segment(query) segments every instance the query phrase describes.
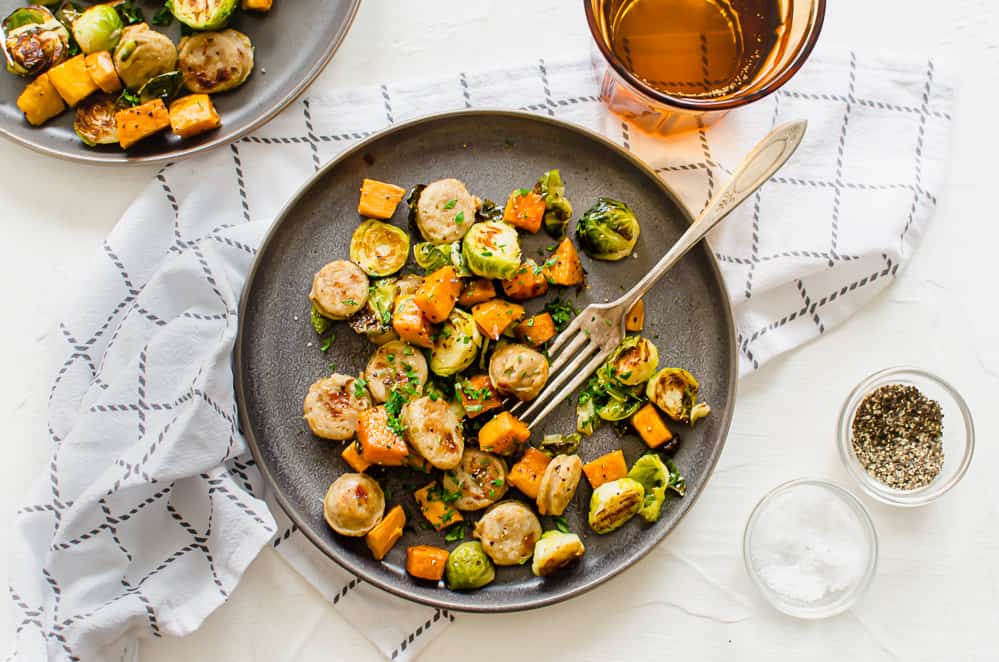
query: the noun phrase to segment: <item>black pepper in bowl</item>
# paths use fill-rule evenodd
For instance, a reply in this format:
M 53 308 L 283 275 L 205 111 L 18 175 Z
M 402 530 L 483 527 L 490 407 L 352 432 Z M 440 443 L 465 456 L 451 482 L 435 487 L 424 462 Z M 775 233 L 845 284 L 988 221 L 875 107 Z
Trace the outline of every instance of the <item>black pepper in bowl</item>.
M 886 384 L 869 393 L 858 406 L 852 422 L 852 448 L 859 462 L 872 477 L 887 486 L 901 490 L 915 490 L 930 484 L 940 473 L 943 466 L 944 456 L 942 440 L 943 418 L 942 408 L 938 402 L 927 397 L 915 386 L 900 384 Z

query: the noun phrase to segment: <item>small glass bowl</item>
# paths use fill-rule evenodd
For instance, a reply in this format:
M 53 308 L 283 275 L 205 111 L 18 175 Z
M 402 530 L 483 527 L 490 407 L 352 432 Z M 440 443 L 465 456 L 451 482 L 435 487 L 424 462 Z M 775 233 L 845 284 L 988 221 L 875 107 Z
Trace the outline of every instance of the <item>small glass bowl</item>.
M 848 472 L 868 495 L 887 504 L 905 507 L 922 506 L 931 503 L 956 485 L 966 473 L 974 452 L 974 428 L 971 414 L 965 401 L 952 386 L 935 375 L 913 367 L 893 367 L 873 374 L 856 386 L 843 403 L 838 422 L 838 446 L 840 456 Z M 927 486 L 913 490 L 902 490 L 890 487 L 869 475 L 854 453 L 851 440 L 851 428 L 856 410 L 865 397 L 879 386 L 897 383 L 915 386 L 927 397 L 940 403 L 943 413 L 943 440 L 944 464 L 939 475 Z
M 878 560 L 878 538 L 873 522 L 867 510 L 858 498 L 840 486 L 824 480 L 805 478 L 791 481 L 780 485 L 764 496 L 751 513 L 745 528 L 743 540 L 743 553 L 745 566 L 752 581 L 771 605 L 785 614 L 802 619 L 821 619 L 837 615 L 850 608 L 866 593 L 876 572 Z M 756 526 L 761 516 L 776 499 L 804 487 L 822 489 L 846 506 L 853 515 L 862 530 L 864 539 L 862 552 L 865 563 L 863 572 L 851 586 L 828 594 L 817 602 L 805 602 L 782 595 L 771 588 L 761 577 L 753 559 L 752 548 Z

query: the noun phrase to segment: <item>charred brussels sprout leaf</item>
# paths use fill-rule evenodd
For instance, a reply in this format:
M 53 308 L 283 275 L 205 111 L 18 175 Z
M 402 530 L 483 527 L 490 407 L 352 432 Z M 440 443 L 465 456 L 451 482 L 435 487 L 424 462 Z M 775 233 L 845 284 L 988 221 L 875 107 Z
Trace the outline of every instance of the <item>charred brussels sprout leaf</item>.
M 178 71 L 172 71 L 153 77 L 140 88 L 138 92 L 139 103 L 144 103 L 158 98 L 168 103 L 178 95 L 183 85 L 183 75 Z
M 135 6 L 134 0 L 120 0 L 111 4 L 119 15 L 124 24 L 129 25 L 140 23 L 145 20 L 141 9 Z
M 369 289 L 369 295 L 364 307 L 348 319 L 348 324 L 356 333 L 367 336 L 372 342 L 379 345 L 397 338 L 391 324 L 392 310 L 396 295 L 396 278 L 390 277 L 372 280 Z
M 477 541 L 468 541 L 461 544 L 451 552 L 446 563 L 446 585 L 452 590 L 467 590 L 480 588 L 495 580 L 495 569 L 492 563 L 485 553 L 481 543 Z
M 400 228 L 378 220 L 368 219 L 361 223 L 354 231 L 350 245 L 350 259 L 370 276 L 379 277 L 388 276 L 398 271 L 405 265 L 409 251 L 409 235 Z
M 485 278 L 508 279 L 514 275 L 521 263 L 521 251 L 516 228 L 505 223 L 494 221 L 486 221 L 472 225 L 463 240 L 463 254 L 469 269 L 475 274 Z
M 21 76 L 34 76 L 40 74 L 66 59 L 70 54 L 70 34 L 64 25 L 48 10 L 38 5 L 17 9 L 5 18 L 1 25 L 4 39 L 3 45 L 8 71 Z
M 645 491 L 642 504 L 638 513 L 642 518 L 651 523 L 658 521 L 666 496 L 666 491 L 670 482 L 670 471 L 659 455 L 653 453 L 642 456 L 634 464 L 628 473 L 627 477 L 641 483 Z
M 539 445 L 540 450 L 548 452 L 554 455 L 570 455 L 576 452 L 581 444 L 582 435 L 578 432 L 567 434 L 546 434 L 543 438 Z
M 333 327 L 333 321 L 321 314 L 314 303 L 312 303 L 310 311 L 310 319 L 312 327 L 317 334 L 321 336 L 327 333 Z
M 655 374 L 648 382 L 646 388 L 646 396 L 674 421 L 689 422 L 691 418 L 691 411 L 697 399 L 699 386 L 697 381 L 691 373 L 681 368 L 664 368 Z
M 169 26 L 173 21 L 173 16 L 169 7 L 169 2 L 155 13 L 150 21 L 152 25 L 163 27 Z
M 238 0 L 170 0 L 168 4 L 173 15 L 179 22 L 195 30 L 202 31 L 218 30 L 226 24 L 238 5 Z
M 569 200 L 565 196 L 565 186 L 557 168 L 544 173 L 535 186 L 535 191 L 541 195 L 546 204 L 546 210 L 543 219 L 543 226 L 548 234 L 555 238 L 561 238 L 564 234 L 573 213 L 573 209 Z
M 476 221 L 498 221 L 502 220 L 503 214 L 503 208 L 498 206 L 495 202 L 489 199 L 483 200 L 480 208 L 476 213 Z
M 121 37 L 125 24 L 118 12 L 111 5 L 100 4 L 89 7 L 73 21 L 72 26 L 73 37 L 83 52 L 88 54 L 103 51 L 112 51 L 117 45 Z
M 631 478 L 626 477 L 602 484 L 593 491 L 590 502 L 588 521 L 593 531 L 599 534 L 605 534 L 615 530 L 624 524 L 641 509 L 644 499 L 644 488 L 642 484 Z
M 593 206 L 584 213 L 577 222 L 576 233 L 585 252 L 595 259 L 613 261 L 622 259 L 630 254 L 638 240 L 640 233 L 639 223 L 632 210 L 625 203 L 607 198 L 600 198 Z
M 114 98 L 109 96 L 98 95 L 85 100 L 78 105 L 76 109 L 74 124 L 74 130 L 83 142 L 89 146 L 104 144 L 113 144 L 119 142 L 115 114 L 119 108 Z

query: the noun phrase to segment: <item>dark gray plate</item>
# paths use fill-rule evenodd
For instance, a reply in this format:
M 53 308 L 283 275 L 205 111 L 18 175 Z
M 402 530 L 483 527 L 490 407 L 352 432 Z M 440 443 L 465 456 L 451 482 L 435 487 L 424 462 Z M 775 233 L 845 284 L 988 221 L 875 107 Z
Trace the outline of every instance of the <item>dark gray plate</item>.
M 358 374 L 374 347 L 341 323 L 329 354 L 320 352 L 309 324 L 307 295 L 313 274 L 328 261 L 347 258 L 350 235 L 359 220 L 356 210 L 359 182 L 367 176 L 408 187 L 448 176 L 460 177 L 476 195 L 504 201 L 511 189 L 531 185 L 543 170 L 560 167 L 578 214 L 604 195 L 624 200 L 633 207 L 643 227 L 634 259 L 602 264 L 583 257 L 589 287 L 576 301 L 577 307 L 618 295 L 648 269 L 685 228 L 690 217 L 652 171 L 621 148 L 581 128 L 539 116 L 506 111 L 466 111 L 440 115 L 395 126 L 359 144 L 317 173 L 282 212 L 260 251 L 243 292 L 234 367 L 243 428 L 257 462 L 285 509 L 305 534 L 331 558 L 369 582 L 409 599 L 450 609 L 488 612 L 528 609 L 563 600 L 591 588 L 629 567 L 671 531 L 700 495 L 722 449 L 734 404 L 736 357 L 733 323 L 724 286 L 712 254 L 703 246 L 694 249 L 647 297 L 646 333 L 660 348 L 661 366 L 686 366 L 700 379 L 703 395 L 714 411 L 694 429 L 673 425 L 684 441 L 675 458 L 687 479 L 687 496 L 670 500 L 660 521 L 650 526 L 636 518 L 612 535 L 596 536 L 585 526 L 590 489 L 584 478 L 566 517 L 572 530 L 582 535 L 587 551 L 581 562 L 544 581 L 532 576 L 529 566 L 498 568 L 496 582 L 477 592 L 458 593 L 410 578 L 404 569 L 406 547 L 415 544 L 446 546 L 441 535 L 419 527 L 419 513 L 410 493 L 430 480 L 414 471 L 374 469 L 374 475 L 391 490 L 389 504 L 403 503 L 412 518 L 404 536 L 382 563 L 374 561 L 362 540 L 339 537 L 324 524 L 321 501 L 331 481 L 348 469 L 339 456 L 343 444 L 314 438 L 302 419 L 302 401 L 311 382 L 330 371 Z M 585 461 L 622 447 L 629 464 L 643 452 L 644 444 L 635 436 L 617 437 L 608 425 L 584 441 L 579 452 Z M 574 404 L 567 402 L 554 412 L 535 435 L 574 430 Z M 523 241 L 529 256 L 553 241 L 541 235 Z M 405 228 L 407 210 L 401 204 L 392 222 Z M 528 309 L 540 308 L 543 301 L 533 300 Z
M 114 145 L 91 148 L 82 143 L 73 130 L 74 111 L 69 109 L 40 128 L 29 125 L 16 105 L 16 100 L 28 81 L 5 71 L 5 65 L 0 64 L 0 134 L 36 151 L 65 159 L 95 164 L 161 163 L 178 160 L 232 142 L 264 124 L 296 98 L 318 76 L 344 38 L 360 5 L 360 0 L 276 0 L 271 11 L 265 14 L 237 11 L 229 26 L 248 34 L 255 48 L 255 70 L 245 84 L 233 91 L 212 96 L 222 120 L 222 128 L 183 141 L 167 131 L 147 139 L 125 151 Z M 164 5 L 162 1 L 137 0 L 147 21 Z M 16 8 L 27 4 L 22 0 L 0 0 L 0 20 Z M 175 20 L 170 27 L 158 28 L 178 43 L 180 36 L 179 26 Z

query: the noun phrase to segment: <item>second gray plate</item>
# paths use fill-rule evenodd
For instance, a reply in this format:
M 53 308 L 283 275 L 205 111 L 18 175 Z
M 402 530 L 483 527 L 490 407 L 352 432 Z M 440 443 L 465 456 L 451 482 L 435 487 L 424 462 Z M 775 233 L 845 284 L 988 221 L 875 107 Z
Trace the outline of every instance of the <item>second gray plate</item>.
M 583 259 L 589 286 L 574 299 L 577 307 L 615 297 L 647 271 L 685 229 L 690 216 L 651 170 L 618 146 L 583 129 L 543 117 L 505 111 L 468 111 L 445 114 L 394 126 L 362 142 L 319 171 L 282 212 L 260 251 L 243 293 L 234 368 L 242 426 L 260 469 L 293 521 L 321 551 L 364 580 L 409 599 L 448 609 L 489 612 L 527 609 L 557 602 L 590 589 L 632 565 L 672 531 L 701 494 L 720 454 L 729 427 L 734 400 L 737 362 L 733 323 L 725 289 L 713 256 L 703 244 L 691 252 L 646 296 L 646 335 L 658 345 L 662 366 L 685 366 L 700 380 L 702 397 L 712 405 L 713 413 L 696 427 L 672 426 L 684 441 L 674 458 L 687 479 L 687 495 L 669 500 L 659 521 L 650 526 L 637 518 L 605 537 L 591 533 L 585 521 L 591 490 L 584 479 L 566 516 L 571 530 L 581 535 L 587 550 L 581 561 L 545 580 L 533 576 L 528 566 L 498 568 L 495 582 L 478 591 L 460 593 L 409 577 L 404 568 L 406 547 L 416 544 L 446 545 L 441 534 L 423 529 L 411 493 L 430 479 L 413 471 L 372 471 L 389 493 L 389 504 L 402 503 L 411 517 L 403 537 L 383 562 L 374 561 L 362 540 L 336 536 L 322 520 L 322 498 L 331 482 L 348 469 L 340 457 L 342 444 L 314 438 L 302 419 L 302 401 L 310 383 L 331 371 L 357 375 L 363 369 L 374 346 L 339 323 L 333 348 L 322 354 L 308 320 L 307 296 L 313 274 L 328 261 L 347 258 L 350 236 L 359 221 L 356 209 L 360 181 L 366 176 L 408 187 L 446 177 L 460 177 L 474 194 L 503 203 L 512 189 L 531 185 L 544 170 L 560 168 L 577 215 L 603 195 L 630 203 L 641 223 L 642 233 L 633 257 L 610 263 Z M 579 452 L 585 462 L 621 447 L 630 465 L 646 448 L 636 435 L 617 436 L 607 424 L 583 442 Z M 545 433 L 574 430 L 574 403 L 565 402 L 535 431 L 535 442 Z M 524 255 L 533 255 L 554 242 L 542 234 L 524 239 Z M 407 228 L 406 207 L 401 204 L 392 222 Z M 541 308 L 544 300 L 532 300 L 527 309 Z

